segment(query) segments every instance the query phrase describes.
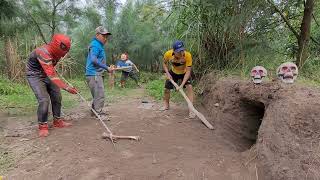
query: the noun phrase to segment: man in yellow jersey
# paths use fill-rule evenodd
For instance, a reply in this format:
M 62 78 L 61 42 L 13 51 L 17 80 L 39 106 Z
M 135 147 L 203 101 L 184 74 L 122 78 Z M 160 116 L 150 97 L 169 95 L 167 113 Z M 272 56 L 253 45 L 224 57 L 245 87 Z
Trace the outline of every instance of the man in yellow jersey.
M 184 47 L 184 43 L 181 41 L 175 41 L 173 44 L 173 48 L 167 51 L 164 55 L 163 68 L 165 72 L 167 79 L 165 83 L 164 98 L 164 107 L 160 110 L 168 110 L 169 108 L 170 90 L 174 88 L 173 84 L 171 83 L 169 79 L 171 79 L 177 83 L 180 84 L 178 90 L 181 88 L 186 88 L 188 98 L 189 98 L 192 103 L 193 103 L 194 95 L 193 90 L 190 79 L 191 78 L 192 56 L 190 52 L 186 51 Z M 189 114 L 189 118 L 194 118 L 195 114 L 194 113 L 190 111 Z M 169 65 L 171 66 L 170 71 L 169 69 Z

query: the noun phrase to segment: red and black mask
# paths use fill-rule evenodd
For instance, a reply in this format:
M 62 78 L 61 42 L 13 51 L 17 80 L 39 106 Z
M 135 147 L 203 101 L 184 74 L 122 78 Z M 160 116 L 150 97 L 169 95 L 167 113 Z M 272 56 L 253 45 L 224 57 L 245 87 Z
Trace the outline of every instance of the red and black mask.
M 70 49 L 71 45 L 71 41 L 69 37 L 63 34 L 55 34 L 52 38 L 51 42 L 47 45 L 48 50 L 50 53 L 54 58 L 55 59 L 59 59 L 63 57 L 67 54 Z

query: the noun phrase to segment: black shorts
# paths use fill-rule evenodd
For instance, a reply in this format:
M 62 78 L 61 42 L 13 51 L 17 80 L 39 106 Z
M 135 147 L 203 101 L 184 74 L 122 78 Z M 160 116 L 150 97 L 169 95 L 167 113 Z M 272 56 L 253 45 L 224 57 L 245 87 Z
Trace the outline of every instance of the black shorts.
M 129 77 L 136 81 L 137 82 L 139 78 L 138 77 L 135 73 L 131 71 L 132 72 L 128 72 L 122 71 L 121 79 L 119 80 L 124 81 L 126 81 L 128 77 Z
M 185 74 L 176 74 L 172 71 L 170 70 L 169 72 L 172 77 L 173 81 L 177 83 L 178 85 L 182 83 L 183 79 Z M 171 83 L 169 79 L 167 79 L 165 83 L 165 88 L 168 89 L 174 89 L 174 85 Z M 189 78 L 186 82 L 184 86 L 185 89 L 185 85 L 187 85 L 191 84 L 191 78 Z

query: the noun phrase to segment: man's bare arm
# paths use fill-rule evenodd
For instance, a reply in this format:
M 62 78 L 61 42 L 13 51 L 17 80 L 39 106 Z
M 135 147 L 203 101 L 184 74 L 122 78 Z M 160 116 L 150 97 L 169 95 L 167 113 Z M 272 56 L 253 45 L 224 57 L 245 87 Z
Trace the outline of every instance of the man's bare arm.
M 186 72 L 184 76 L 183 80 L 180 86 L 183 87 L 190 77 L 191 73 L 191 67 L 186 67 Z

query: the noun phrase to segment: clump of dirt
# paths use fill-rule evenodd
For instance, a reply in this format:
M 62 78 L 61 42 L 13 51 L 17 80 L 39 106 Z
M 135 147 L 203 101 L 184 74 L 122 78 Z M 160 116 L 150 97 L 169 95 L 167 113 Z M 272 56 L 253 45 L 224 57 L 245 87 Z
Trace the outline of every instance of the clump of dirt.
M 320 92 L 315 89 L 294 84 L 289 85 L 278 82 L 269 82 L 259 85 L 255 85 L 251 82 L 242 80 L 230 78 L 206 82 L 202 92 L 204 106 L 209 110 L 213 118 L 217 130 L 227 141 L 231 142 L 235 151 L 245 152 L 250 149 L 253 145 L 257 153 L 257 173 L 260 179 L 279 179 L 283 180 L 290 179 L 296 180 L 307 179 L 320 179 L 320 174 L 319 170 L 320 164 Z M 206 79 L 213 79 L 210 74 Z

